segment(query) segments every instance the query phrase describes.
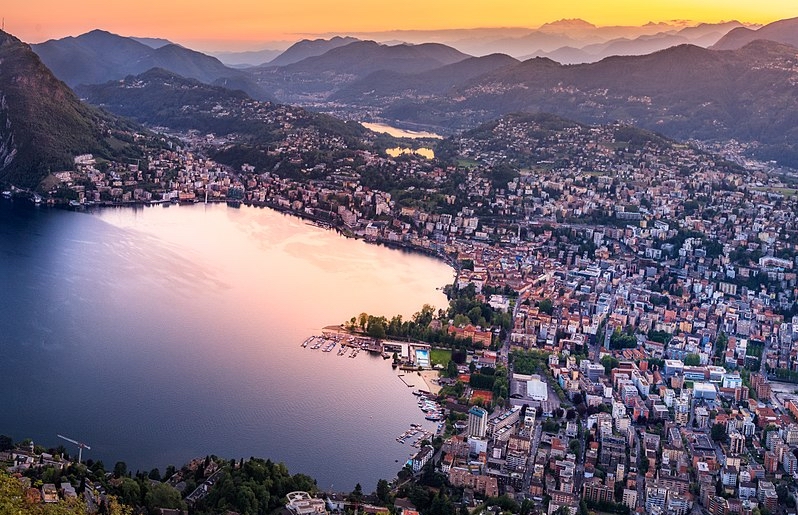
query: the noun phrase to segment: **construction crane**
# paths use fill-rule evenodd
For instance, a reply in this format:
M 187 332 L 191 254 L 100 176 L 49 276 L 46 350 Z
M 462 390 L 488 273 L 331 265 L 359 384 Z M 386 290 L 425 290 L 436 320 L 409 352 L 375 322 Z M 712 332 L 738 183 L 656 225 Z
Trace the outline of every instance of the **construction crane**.
M 86 444 L 72 439 L 59 434 L 58 433 L 57 437 L 77 445 L 79 449 L 78 463 L 82 463 L 82 452 L 83 448 L 91 450 L 91 447 Z

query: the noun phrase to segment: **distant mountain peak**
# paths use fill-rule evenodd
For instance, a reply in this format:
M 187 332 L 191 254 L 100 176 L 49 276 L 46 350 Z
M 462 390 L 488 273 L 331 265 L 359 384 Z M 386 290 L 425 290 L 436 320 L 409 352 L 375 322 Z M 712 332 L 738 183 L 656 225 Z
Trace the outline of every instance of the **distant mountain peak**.
M 292 45 L 282 53 L 272 60 L 265 66 L 284 66 L 296 63 L 310 57 L 320 56 L 330 50 L 360 41 L 359 39 L 347 36 L 335 36 L 328 40 L 321 38 L 312 40 L 308 39 L 304 39 Z
M 755 30 L 747 27 L 737 27 L 729 32 L 714 45 L 711 48 L 718 50 L 731 50 L 738 49 L 755 40 L 769 40 L 795 47 L 798 47 L 798 17 L 776 21 L 761 27 Z
M 547 23 L 539 27 L 540 31 L 552 30 L 567 31 L 596 29 L 598 27 L 580 18 L 573 18 L 571 19 L 563 19 Z

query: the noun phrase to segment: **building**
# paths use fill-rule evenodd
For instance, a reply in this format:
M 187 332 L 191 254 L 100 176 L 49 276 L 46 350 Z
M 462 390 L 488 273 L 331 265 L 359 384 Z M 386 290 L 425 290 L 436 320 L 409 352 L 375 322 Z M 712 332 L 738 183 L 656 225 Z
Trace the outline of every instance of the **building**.
M 537 401 L 546 401 L 548 398 L 548 391 L 547 384 L 541 380 L 540 375 L 532 375 L 526 384 L 528 397 Z
M 726 465 L 721 471 L 721 481 L 724 486 L 730 488 L 735 488 L 737 484 L 738 472 L 736 467 Z
M 604 435 L 601 440 L 600 458 L 600 463 L 609 469 L 614 469 L 620 463 L 625 463 L 626 455 L 626 442 L 624 438 L 608 435 Z
M 514 425 L 518 422 L 520 417 L 521 407 L 515 406 L 504 412 L 498 416 L 491 419 L 488 423 L 488 434 L 493 436 L 497 435 L 499 431 L 510 426 Z M 507 437 L 509 440 L 509 433 Z
M 623 492 L 622 504 L 628 507 L 632 511 L 634 511 L 637 505 L 637 490 L 633 489 L 625 488 Z
M 58 503 L 58 493 L 55 485 L 49 483 L 43 485 L 41 491 L 43 503 Z
M 708 505 L 707 509 L 711 515 L 726 515 L 727 509 L 727 504 L 726 500 L 722 497 L 718 496 L 711 496 Z
M 582 497 L 587 500 L 594 502 L 609 502 L 613 501 L 614 489 L 602 483 L 600 479 L 596 477 L 592 477 L 585 480 L 582 486 Z
M 655 510 L 664 511 L 668 492 L 666 488 L 660 487 L 653 483 L 651 486 L 647 485 L 645 490 L 646 494 L 645 510 L 649 513 Z
M 427 445 L 420 450 L 411 460 L 411 465 L 414 472 L 418 472 L 427 464 L 434 454 L 434 447 Z
M 764 469 L 766 473 L 771 474 L 775 473 L 778 467 L 778 460 L 776 454 L 771 451 L 766 451 L 764 457 Z
M 295 491 L 286 495 L 288 500 L 286 507 L 293 515 L 308 515 L 325 514 L 327 513 L 324 499 L 316 499 L 311 497 L 309 493 L 302 491 Z
M 671 492 L 668 496 L 666 512 L 670 515 L 686 515 L 692 507 L 692 503 L 683 495 Z
M 714 384 L 705 382 L 695 382 L 693 390 L 694 390 L 694 397 L 698 399 L 702 399 L 715 400 L 717 397 L 717 388 Z
M 745 446 L 745 438 L 742 434 L 737 431 L 733 431 L 729 436 L 729 450 L 730 454 L 738 455 L 743 453 Z
M 782 466 L 786 474 L 793 475 L 798 469 L 798 460 L 793 453 L 788 451 L 784 453 L 782 460 Z
M 449 471 L 449 480 L 453 487 L 461 487 L 473 489 L 476 492 L 489 497 L 497 497 L 499 494 L 497 478 L 490 476 L 472 474 L 468 469 L 457 467 L 452 467 Z
M 484 438 L 487 432 L 488 412 L 484 409 L 474 405 L 468 412 L 468 426 L 469 436 L 480 438 Z

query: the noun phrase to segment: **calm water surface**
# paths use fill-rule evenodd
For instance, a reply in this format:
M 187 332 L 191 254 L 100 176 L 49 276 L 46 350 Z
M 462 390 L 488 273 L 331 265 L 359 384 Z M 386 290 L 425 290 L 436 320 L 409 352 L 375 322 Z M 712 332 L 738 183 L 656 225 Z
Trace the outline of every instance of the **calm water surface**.
M 421 131 L 414 131 L 402 129 L 385 124 L 378 123 L 360 122 L 363 126 L 373 131 L 382 133 L 383 132 L 395 137 L 404 138 L 409 138 L 413 139 L 418 138 L 428 138 L 443 139 L 443 137 L 433 132 Z
M 361 312 L 410 315 L 426 303 L 444 307 L 446 298 L 435 289 L 451 282 L 452 270 L 436 260 L 347 239 L 270 210 L 209 205 L 108 209 L 91 214 L 24 208 L 2 200 L 0 212 L 0 431 L 18 440 L 29 437 L 45 445 L 58 445 L 57 432 L 91 444 L 83 458 L 103 459 L 108 469 L 119 459 L 134 469 L 162 468 L 211 453 L 228 458 L 258 456 L 286 462 L 291 471 L 314 475 L 323 489 L 351 490 L 358 481 L 370 492 L 379 478 L 391 478 L 413 449 L 394 440 L 411 422 L 428 424 L 389 362 L 363 353 L 355 359 L 301 348 L 299 343 L 325 325 L 337 324 Z

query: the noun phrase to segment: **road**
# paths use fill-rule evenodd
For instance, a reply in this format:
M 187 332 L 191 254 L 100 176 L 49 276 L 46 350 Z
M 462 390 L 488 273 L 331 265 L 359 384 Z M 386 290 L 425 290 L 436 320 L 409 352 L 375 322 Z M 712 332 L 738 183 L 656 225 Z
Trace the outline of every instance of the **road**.
M 637 461 L 636 465 L 637 475 L 636 487 L 637 493 L 637 506 L 640 506 L 644 504 L 645 485 L 645 477 L 640 471 L 640 465 L 643 458 L 641 442 L 642 438 L 642 433 L 638 428 L 637 432 L 636 445 L 636 451 Z
M 532 462 L 537 453 L 538 448 L 542 434 L 542 425 L 536 421 L 535 425 L 534 434 L 531 443 L 530 452 L 527 458 L 527 465 L 523 481 L 523 486 L 521 495 L 524 497 L 528 496 L 533 470 L 533 464 Z

